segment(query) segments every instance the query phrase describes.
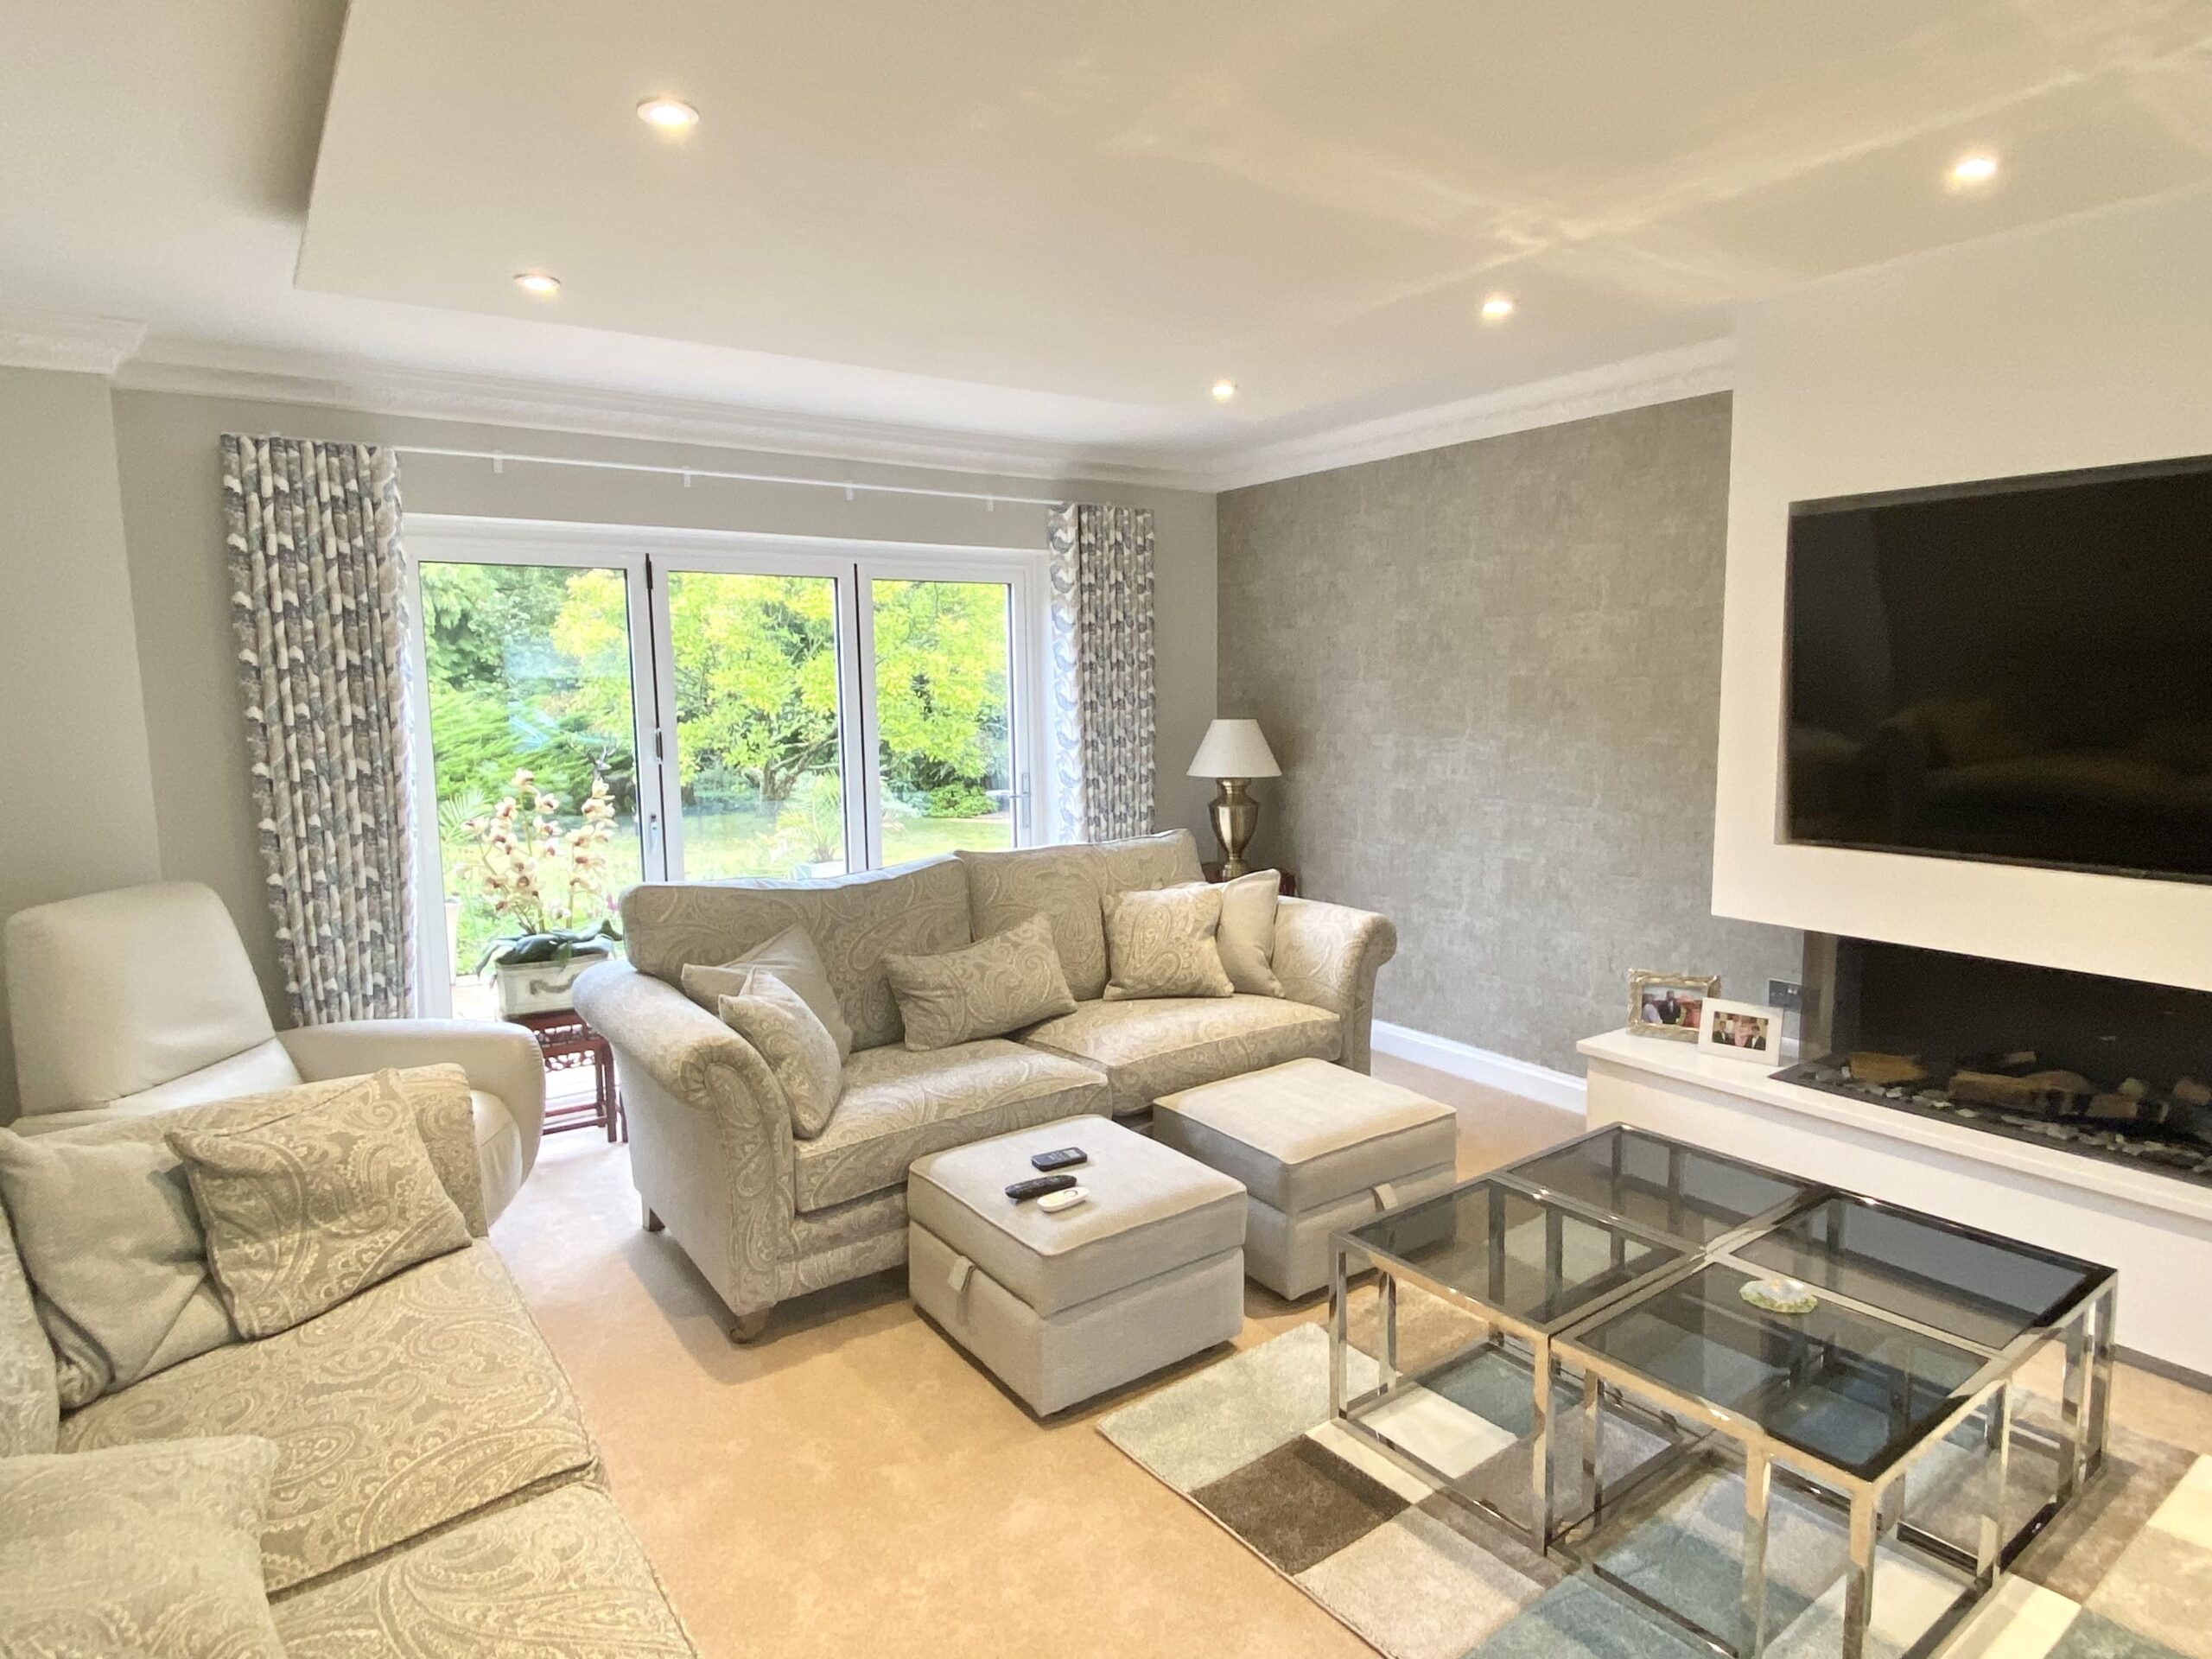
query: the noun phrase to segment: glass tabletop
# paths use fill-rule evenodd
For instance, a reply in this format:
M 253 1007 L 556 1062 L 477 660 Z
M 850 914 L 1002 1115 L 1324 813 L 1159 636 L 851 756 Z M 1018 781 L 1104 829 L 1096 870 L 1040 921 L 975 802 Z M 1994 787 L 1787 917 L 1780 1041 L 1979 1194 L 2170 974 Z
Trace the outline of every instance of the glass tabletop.
M 1382 1216 L 1348 1234 L 1370 1255 L 1404 1268 L 1507 1318 L 1542 1332 L 1554 1329 L 1614 1291 L 1681 1261 L 1688 1250 L 1545 1200 L 1509 1181 L 1487 1178 Z
M 1798 1279 L 1816 1290 L 1832 1291 L 1993 1351 L 2001 1349 L 2025 1331 L 2048 1325 L 2104 1277 L 2107 1270 L 2096 1265 L 1855 1197 L 1838 1194 L 1736 1249 L 1731 1253 L 1767 1272 Z
M 1769 1313 L 1744 1302 L 1739 1291 L 1756 1274 L 1717 1262 L 1669 1286 L 1593 1319 L 1568 1339 L 1571 1349 L 1586 1351 L 1675 1393 L 1747 1417 L 1776 1440 L 1854 1475 L 1872 1476 L 1927 1434 L 1960 1401 L 1959 1391 L 1986 1363 L 1983 1353 L 1829 1301 L 1801 1316 Z
M 1694 1147 L 1616 1125 L 1497 1171 L 1506 1179 L 1698 1247 L 1759 1217 L 1813 1197 L 1820 1189 L 1765 1169 Z

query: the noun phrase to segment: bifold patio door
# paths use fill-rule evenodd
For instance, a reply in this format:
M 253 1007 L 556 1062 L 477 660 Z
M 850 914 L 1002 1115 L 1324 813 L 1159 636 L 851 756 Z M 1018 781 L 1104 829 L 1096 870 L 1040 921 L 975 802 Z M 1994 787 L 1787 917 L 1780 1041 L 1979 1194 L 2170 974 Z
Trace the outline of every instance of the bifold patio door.
M 601 871 L 613 892 L 635 880 L 819 876 L 887 866 L 947 851 L 1027 844 L 1045 820 L 1034 788 L 1041 748 L 1041 558 L 1023 552 L 830 544 L 734 536 L 410 520 L 409 544 L 418 581 L 417 784 L 424 985 L 467 1003 L 470 973 L 503 925 L 483 881 L 487 818 L 510 797 L 562 876 L 559 849 L 596 779 L 613 801 L 615 835 Z M 512 787 L 518 771 L 531 773 L 523 798 Z

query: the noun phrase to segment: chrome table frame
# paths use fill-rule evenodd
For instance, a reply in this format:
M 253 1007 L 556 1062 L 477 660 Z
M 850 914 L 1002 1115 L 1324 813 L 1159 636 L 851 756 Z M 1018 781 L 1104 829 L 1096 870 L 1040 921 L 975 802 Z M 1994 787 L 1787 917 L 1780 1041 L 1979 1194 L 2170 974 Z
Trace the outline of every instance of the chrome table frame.
M 1418 1478 L 1452 1494 L 1539 1550 L 1588 1567 L 1599 1582 L 1661 1615 L 1726 1659 L 1758 1659 L 1767 1640 L 1765 1560 L 1771 1491 L 1776 1480 L 1846 1513 L 1850 1551 L 1842 1637 L 1843 1659 L 1862 1659 L 1872 1618 L 1876 1552 L 1885 1536 L 1968 1576 L 1964 1587 L 1903 1658 L 1932 1659 L 1962 1630 L 1967 1615 L 1995 1589 L 2017 1556 L 2076 1496 L 2105 1461 L 2118 1289 L 2113 1270 L 2099 1268 L 2056 1309 L 1997 1349 L 1819 1286 L 1822 1301 L 1981 1357 L 1982 1366 L 1949 1394 L 1947 1410 L 1866 1476 L 1777 1438 L 1749 1414 L 1685 1392 L 1576 1340 L 1611 1319 L 1718 1264 L 1759 1278 L 1772 1271 L 1738 1253 L 1788 1223 L 1841 1199 L 2020 1254 L 2057 1254 L 1623 1126 L 1610 1126 L 1537 1155 L 1542 1159 L 1618 1132 L 1669 1150 L 1670 1202 L 1681 1203 L 1679 1153 L 1736 1166 L 1798 1187 L 1799 1194 L 1699 1243 L 1612 1213 L 1502 1168 L 1402 1208 L 1442 1205 L 1484 1184 L 1538 1205 L 1547 1217 L 1547 1299 L 1562 1290 L 1561 1221 L 1571 1217 L 1613 1233 L 1612 1267 L 1623 1268 L 1626 1238 L 1671 1253 L 1669 1258 L 1551 1322 L 1521 1318 L 1345 1230 L 1332 1236 L 1331 1420 Z M 1699 1453 L 1731 1447 L 1743 1462 L 1745 1510 L 1739 1611 L 1746 1637 L 1731 1642 L 1603 1567 L 1597 1547 L 1608 1517 L 1694 1471 Z M 1516 1360 L 1526 1351 L 1532 1387 L 1529 1514 L 1525 1521 L 1373 1428 L 1363 1418 L 1408 1385 L 1488 1348 Z M 1972 1551 L 1905 1521 L 1904 1482 L 1924 1454 L 1980 1417 L 1985 1459 L 1980 1522 Z M 1402 1281 L 1476 1319 L 1484 1334 L 1408 1375 L 1398 1369 L 1398 1292 Z M 1560 1516 L 1550 1458 L 1554 1392 L 1561 1372 L 1580 1372 L 1583 1417 L 1580 1501 L 1573 1513 Z M 2013 1421 L 2011 1390 L 2023 1366 L 2053 1341 L 2065 1345 L 2058 1434 L 2042 1436 Z M 1377 1386 L 1353 1395 L 1349 1382 L 1348 1281 L 1367 1268 L 1376 1272 L 1380 1334 Z M 1604 1419 L 1608 1408 L 1649 1422 L 1671 1443 L 1608 1492 L 1599 1482 Z M 2012 1446 L 2025 1439 L 2056 1452 L 2061 1473 L 2054 1494 L 2008 1533 L 2005 1510 Z M 1491 1245 L 1494 1276 L 1503 1239 L 1502 1206 L 1492 1201 Z

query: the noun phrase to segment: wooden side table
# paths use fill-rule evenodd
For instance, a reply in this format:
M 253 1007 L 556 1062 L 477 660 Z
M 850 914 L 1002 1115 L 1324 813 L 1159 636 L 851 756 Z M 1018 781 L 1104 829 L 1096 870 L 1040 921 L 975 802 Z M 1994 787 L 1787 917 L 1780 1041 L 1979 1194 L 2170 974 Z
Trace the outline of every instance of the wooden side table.
M 542 1127 L 545 1134 L 581 1128 L 604 1128 L 609 1143 L 628 1137 L 614 1075 L 611 1045 L 572 1008 L 509 1016 L 510 1020 L 531 1031 L 539 1047 L 548 1075 L 580 1069 L 588 1064 L 593 1068 L 594 1087 L 591 1100 L 556 1106 L 548 1105 Z
M 1280 872 L 1281 879 L 1280 892 L 1282 897 L 1295 898 L 1300 896 L 1298 880 L 1294 872 L 1285 870 Z M 1218 861 L 1202 861 L 1202 871 L 1206 880 L 1210 883 L 1219 884 L 1222 880 L 1222 863 Z M 1261 865 L 1256 868 L 1264 869 L 1268 866 Z

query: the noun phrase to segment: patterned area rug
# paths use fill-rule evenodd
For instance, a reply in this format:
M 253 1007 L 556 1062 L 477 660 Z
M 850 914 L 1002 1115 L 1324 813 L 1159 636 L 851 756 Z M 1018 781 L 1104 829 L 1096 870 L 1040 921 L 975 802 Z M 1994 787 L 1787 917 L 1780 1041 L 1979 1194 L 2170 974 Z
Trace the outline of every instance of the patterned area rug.
M 1328 1423 L 1327 1334 L 1309 1324 L 1103 1417 L 1098 1427 L 1113 1444 L 1197 1506 L 1389 1659 L 1712 1659 L 1707 1650 L 1588 1573 L 1570 1574 Z M 2212 1659 L 2212 1462 L 2113 1425 L 2105 1470 L 2063 1519 L 2040 1536 L 1948 1651 L 1972 1659 Z M 1714 1474 L 1632 1522 L 1604 1559 L 1607 1569 L 1726 1632 L 1735 1604 L 1742 1506 L 1741 1480 Z M 1837 1653 L 1841 1610 L 1841 1533 L 1826 1510 L 1778 1491 L 1770 1514 L 1769 1653 L 1787 1659 Z M 1402 1433 L 1445 1468 L 1497 1473 L 1508 1490 L 1525 1490 L 1526 1448 L 1514 1466 L 1513 1377 L 1471 1376 L 1440 1392 L 1409 1389 Z M 1878 1559 L 1871 1654 L 1897 1655 L 1923 1632 L 1953 1591 L 1908 1557 L 1885 1553 Z M 1941 1532 L 1942 1479 L 1915 1475 L 1912 1518 Z M 1608 1432 L 1606 1465 L 1638 1453 Z M 1579 1466 L 1580 1448 L 1562 1432 L 1561 1466 Z M 1356 1359 L 1355 1388 L 1372 1386 L 1372 1363 Z M 2014 1471 L 2024 1483 L 2036 1475 L 2017 1454 Z

